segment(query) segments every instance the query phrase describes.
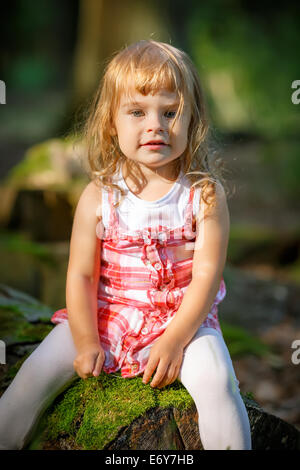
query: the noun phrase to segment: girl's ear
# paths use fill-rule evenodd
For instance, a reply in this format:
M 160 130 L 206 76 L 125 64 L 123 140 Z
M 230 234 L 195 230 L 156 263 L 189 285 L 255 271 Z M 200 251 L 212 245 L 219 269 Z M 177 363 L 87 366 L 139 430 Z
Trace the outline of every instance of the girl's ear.
M 117 132 L 115 126 L 112 124 L 111 123 L 110 130 L 110 135 L 112 136 L 116 136 L 117 134 Z

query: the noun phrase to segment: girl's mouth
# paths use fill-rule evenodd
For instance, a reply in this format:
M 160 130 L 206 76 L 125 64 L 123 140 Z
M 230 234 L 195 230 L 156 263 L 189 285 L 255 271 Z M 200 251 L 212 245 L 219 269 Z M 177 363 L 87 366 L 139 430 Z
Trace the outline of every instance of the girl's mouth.
M 167 146 L 164 144 L 146 144 L 143 146 L 150 150 L 158 150 L 163 148 Z
M 141 146 L 146 147 L 150 149 L 158 149 L 164 147 L 165 147 L 168 145 L 162 142 L 150 142 L 145 144 L 144 144 Z

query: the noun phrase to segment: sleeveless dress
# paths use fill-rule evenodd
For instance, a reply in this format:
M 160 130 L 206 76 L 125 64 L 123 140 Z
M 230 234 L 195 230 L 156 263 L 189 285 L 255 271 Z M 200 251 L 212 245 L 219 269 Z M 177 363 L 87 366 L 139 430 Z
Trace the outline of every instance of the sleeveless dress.
M 101 235 L 99 278 L 97 289 L 98 313 L 98 329 L 100 342 L 105 354 L 103 372 L 111 373 L 121 370 L 121 376 L 128 378 L 142 374 L 145 369 L 152 346 L 165 330 L 174 317 L 181 303 L 185 292 L 192 278 L 193 252 L 192 248 L 196 238 L 196 223 L 195 218 L 199 205 L 200 189 L 190 188 L 190 182 L 181 171 L 177 180 L 169 192 L 157 201 L 146 201 L 139 198 L 130 191 L 123 178 L 120 166 L 116 176 L 117 183 L 128 193 L 119 206 L 115 209 L 116 193 L 102 188 L 102 222 L 105 230 Z M 227 294 L 223 276 L 218 292 L 207 316 L 200 328 L 207 327 L 214 328 L 222 334 L 218 318 L 218 305 Z M 68 320 L 67 308 L 63 308 L 55 312 L 50 320 L 55 324 Z

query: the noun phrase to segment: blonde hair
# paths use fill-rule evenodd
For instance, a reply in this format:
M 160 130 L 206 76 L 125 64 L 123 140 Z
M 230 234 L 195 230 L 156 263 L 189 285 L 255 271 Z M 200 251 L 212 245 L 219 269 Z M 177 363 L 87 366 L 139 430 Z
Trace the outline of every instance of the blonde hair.
M 132 160 L 127 159 L 120 150 L 117 136 L 111 133 L 114 121 L 114 114 L 118 108 L 122 93 L 129 95 L 132 90 L 130 84 L 135 83 L 135 90 L 144 95 L 163 89 L 177 93 L 180 100 L 174 123 L 182 112 L 185 100 L 191 104 L 191 118 L 188 130 L 188 145 L 183 155 L 174 161 L 174 170 L 177 175 L 182 168 L 184 174 L 188 177 L 193 187 L 200 186 L 202 190 L 200 195 L 209 207 L 215 204 L 215 183 L 223 179 L 212 159 L 213 153 L 208 150 L 207 136 L 209 128 L 204 97 L 197 70 L 191 60 L 186 53 L 168 44 L 151 40 L 142 40 L 118 51 L 109 62 L 106 67 L 103 77 L 92 101 L 84 129 L 84 139 L 86 145 L 90 176 L 93 180 L 101 181 L 102 186 L 108 188 L 114 188 L 124 196 L 124 190 L 111 180 L 120 162 L 125 162 L 131 177 L 137 185 L 141 182 L 136 176 L 141 173 L 137 164 Z

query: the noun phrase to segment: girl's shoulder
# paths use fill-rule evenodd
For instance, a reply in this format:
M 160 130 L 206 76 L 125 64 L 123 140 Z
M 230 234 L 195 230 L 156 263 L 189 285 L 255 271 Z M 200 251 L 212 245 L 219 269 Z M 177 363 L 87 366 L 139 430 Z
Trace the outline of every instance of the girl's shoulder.
M 101 207 L 100 188 L 93 182 L 89 182 L 82 192 L 78 202 L 74 216 L 70 245 L 70 269 L 76 270 L 84 275 L 91 276 L 94 271 L 94 263 L 97 237 L 100 240 L 102 232 L 102 221 L 99 220 L 101 216 L 100 211 Z
M 77 209 L 81 212 L 95 214 L 96 218 L 100 220 L 102 217 L 102 193 L 101 182 L 92 180 L 86 186 L 82 192 L 78 202 Z

